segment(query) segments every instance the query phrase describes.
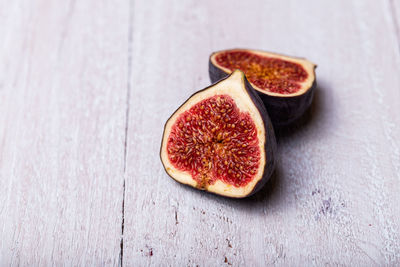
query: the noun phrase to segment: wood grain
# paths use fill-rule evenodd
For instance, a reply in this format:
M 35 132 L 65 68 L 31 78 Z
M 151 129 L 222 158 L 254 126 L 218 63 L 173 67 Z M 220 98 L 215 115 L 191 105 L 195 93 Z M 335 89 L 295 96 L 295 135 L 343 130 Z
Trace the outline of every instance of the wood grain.
M 259 0 L 243 1 L 139 1 L 135 0 L 99 1 L 0 1 L 0 266 L 90 265 L 163 266 L 263 266 L 270 265 L 293 266 L 325 265 L 368 266 L 400 266 L 400 121 L 400 63 L 399 2 L 394 0 L 376 1 Z M 194 92 L 210 84 L 207 67 L 209 53 L 233 47 L 249 47 L 305 57 L 318 64 L 317 73 L 318 88 L 312 108 L 299 124 L 279 133 L 279 162 L 272 180 L 259 194 L 245 200 L 232 200 L 204 193 L 175 183 L 164 171 L 159 156 L 163 125 L 172 112 Z
M 126 1 L 101 2 L 97 1 L 13 1 L 2 4 L 1 12 L 0 75 L 0 266 L 62 266 L 117 265 L 119 261 L 123 189 L 123 161 L 127 79 L 128 11 L 125 7 Z
M 398 1 L 393 0 L 389 0 L 384 2 L 389 13 L 387 17 L 391 19 L 392 24 L 392 28 L 395 34 L 395 36 L 397 40 L 397 46 L 400 54 L 400 2 Z
M 133 39 L 132 90 L 130 100 L 131 109 L 129 122 L 125 211 L 124 262 L 128 265 L 248 266 L 281 265 L 354 265 L 365 266 L 398 265 L 400 261 L 400 229 L 399 190 L 400 84 L 398 75 L 400 68 L 396 36 L 388 3 L 372 1 L 305 1 L 250 1 L 245 2 L 215 1 L 204 3 L 193 1 L 164 3 L 155 1 L 136 1 L 132 11 Z M 318 64 L 317 77 L 319 86 L 312 109 L 301 125 L 279 133 L 280 162 L 274 178 L 264 191 L 253 198 L 242 201 L 225 199 L 199 192 L 177 184 L 164 173 L 158 156 L 163 124 L 171 113 L 193 92 L 208 85 L 207 58 L 212 51 L 234 47 L 251 47 L 306 57 Z

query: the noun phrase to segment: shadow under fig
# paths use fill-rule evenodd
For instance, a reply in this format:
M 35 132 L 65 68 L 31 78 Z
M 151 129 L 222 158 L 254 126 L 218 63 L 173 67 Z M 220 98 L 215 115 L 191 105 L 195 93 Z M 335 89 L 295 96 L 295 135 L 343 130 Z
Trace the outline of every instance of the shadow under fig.
M 274 127 L 276 137 L 279 144 L 280 139 L 287 138 L 292 138 L 300 131 L 313 127 L 316 121 L 320 120 L 321 110 L 323 109 L 324 91 L 321 86 L 318 85 L 315 89 L 313 99 L 311 105 L 304 113 L 300 118 L 293 122 L 289 125 L 280 127 Z
M 273 173 L 270 178 L 261 190 L 257 192 L 253 195 L 247 198 L 243 199 L 232 199 L 235 201 L 240 201 L 245 206 L 249 205 L 254 207 L 254 206 L 260 203 L 269 202 L 272 200 L 276 201 L 279 197 L 279 190 L 278 190 L 281 185 L 282 178 L 282 174 L 279 166 L 276 166 L 276 167 Z

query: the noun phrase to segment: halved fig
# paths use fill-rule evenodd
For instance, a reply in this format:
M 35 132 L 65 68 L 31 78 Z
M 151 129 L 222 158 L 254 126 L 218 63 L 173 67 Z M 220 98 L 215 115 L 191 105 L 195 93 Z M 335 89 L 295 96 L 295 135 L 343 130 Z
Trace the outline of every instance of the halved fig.
M 305 59 L 286 56 L 273 53 L 246 49 L 232 49 L 212 53 L 209 60 L 209 72 L 210 78 L 213 83 L 225 77 L 237 69 L 242 70 L 253 87 L 258 93 L 265 105 L 274 126 L 278 127 L 287 125 L 295 121 L 302 116 L 311 104 L 316 84 L 316 80 L 315 71 L 316 65 Z
M 273 128 L 266 110 L 261 100 L 244 76 L 243 72 L 236 70 L 229 77 L 192 95 L 167 121 L 164 130 L 161 148 L 161 160 L 167 173 L 178 182 L 203 190 L 229 197 L 240 198 L 248 196 L 259 190 L 269 178 L 274 170 L 276 149 L 276 142 Z

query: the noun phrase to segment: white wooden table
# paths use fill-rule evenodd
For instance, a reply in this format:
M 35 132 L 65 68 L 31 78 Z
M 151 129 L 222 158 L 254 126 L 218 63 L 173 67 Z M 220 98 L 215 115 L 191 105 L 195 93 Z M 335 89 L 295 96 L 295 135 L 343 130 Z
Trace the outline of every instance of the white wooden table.
M 292 0 L 272 1 L 146 1 L 132 0 L 100 1 L 0 0 L 0 266 L 110 266 L 263 266 L 268 265 L 299 266 L 303 265 L 400 266 L 400 4 L 399 0 L 365 1 L 298 1 Z M 262 192 L 246 200 L 232 200 L 200 192 L 178 184 L 167 176 L 158 157 L 163 125 L 171 113 L 193 92 L 209 85 L 208 56 L 212 51 L 235 47 L 247 47 L 306 57 L 317 64 L 318 87 L 312 108 L 301 125 L 279 134 L 279 161 L 275 175 Z

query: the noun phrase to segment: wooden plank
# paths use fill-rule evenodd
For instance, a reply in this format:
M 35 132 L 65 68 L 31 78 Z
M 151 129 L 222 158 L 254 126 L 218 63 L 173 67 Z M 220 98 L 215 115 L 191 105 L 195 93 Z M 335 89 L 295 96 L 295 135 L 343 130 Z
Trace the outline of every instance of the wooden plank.
M 128 26 L 127 1 L 56 1 L 41 0 L 37 1 L 7 1 L 1 9 L 0 40 L 0 238 L 0 265 L 42 266 L 61 265 L 71 266 L 117 265 L 119 261 L 122 214 L 125 118 L 126 102 Z
M 135 1 L 133 8 L 133 46 L 131 79 L 130 115 L 129 124 L 125 208 L 124 263 L 128 265 L 161 265 L 218 266 L 232 264 L 236 266 L 293 265 L 395 265 L 400 263 L 400 206 L 400 176 L 399 150 L 400 146 L 400 91 L 399 68 L 399 56 L 388 5 L 375 1 L 288 1 L 268 1 L 213 1 L 205 3 L 197 1 L 174 2 L 148 1 Z M 177 184 L 165 174 L 158 156 L 163 124 L 171 113 L 193 92 L 208 85 L 207 60 L 212 51 L 233 47 L 252 47 L 306 57 L 318 64 L 317 75 L 319 85 L 311 112 L 302 125 L 281 134 L 279 145 L 280 158 L 275 177 L 263 192 L 248 200 L 230 200 L 202 193 Z
M 399 53 L 400 53 L 400 5 L 399 1 L 391 0 L 389 0 L 384 2 L 388 11 L 386 18 L 391 21 L 393 31 L 395 35 L 397 43 L 397 45 Z

